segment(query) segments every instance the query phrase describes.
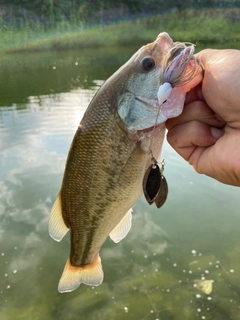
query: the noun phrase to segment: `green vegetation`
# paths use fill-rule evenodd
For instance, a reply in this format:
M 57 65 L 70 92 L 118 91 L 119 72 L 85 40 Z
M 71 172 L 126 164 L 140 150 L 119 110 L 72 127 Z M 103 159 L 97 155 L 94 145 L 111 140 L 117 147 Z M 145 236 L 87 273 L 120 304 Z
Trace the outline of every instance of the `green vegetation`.
M 167 14 L 157 15 L 132 21 L 125 21 L 114 23 L 108 25 L 100 24 L 90 28 L 74 21 L 62 20 L 49 27 L 39 22 L 34 24 L 25 22 L 21 27 L 14 25 L 0 23 L 0 53 L 6 53 L 24 51 L 43 51 L 52 49 L 57 50 L 72 48 L 94 48 L 116 46 L 142 45 L 153 40 L 159 32 L 165 31 L 169 33 L 174 40 L 192 42 L 198 45 L 198 48 L 216 44 L 226 48 L 231 42 L 231 47 L 235 44 L 239 48 L 240 34 L 240 9 L 234 9 L 217 9 L 191 10 L 183 11 L 175 10 Z
M 187 0 L 183 1 L 175 0 L 147 0 L 90 0 L 40 0 L 1 0 L 0 10 L 1 9 L 0 15 L 3 19 L 5 23 L 13 23 L 19 26 L 25 23 L 34 23 L 37 21 L 48 27 L 53 25 L 60 21 L 81 21 L 85 23 L 93 22 L 98 23 L 102 21 L 113 21 L 132 16 L 134 14 L 153 14 L 157 12 L 165 12 L 174 9 L 181 11 L 191 8 L 195 9 L 212 8 L 221 8 L 238 7 L 239 5 L 237 1 L 233 0 Z

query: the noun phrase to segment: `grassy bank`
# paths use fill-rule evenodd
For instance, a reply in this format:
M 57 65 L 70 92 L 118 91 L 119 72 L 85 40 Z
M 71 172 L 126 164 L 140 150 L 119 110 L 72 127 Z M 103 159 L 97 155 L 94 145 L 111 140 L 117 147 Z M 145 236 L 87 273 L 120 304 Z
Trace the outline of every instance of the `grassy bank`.
M 174 40 L 192 42 L 196 44 L 200 47 L 217 44 L 221 47 L 227 47 L 230 42 L 235 48 L 240 48 L 240 9 L 217 9 L 215 10 L 190 11 L 178 13 L 176 12 L 169 14 L 159 15 L 149 18 L 128 22 L 119 23 L 108 26 L 100 26 L 89 28 L 85 28 L 81 25 L 71 24 L 62 22 L 51 29 L 46 30 L 39 24 L 31 28 L 26 25 L 19 29 L 9 26 L 8 27 L 2 26 L 0 30 L 0 53 L 10 53 L 24 51 L 35 51 L 58 50 L 73 48 L 93 48 L 130 45 L 134 44 L 139 45 L 152 41 L 159 32 L 165 31 L 169 33 Z

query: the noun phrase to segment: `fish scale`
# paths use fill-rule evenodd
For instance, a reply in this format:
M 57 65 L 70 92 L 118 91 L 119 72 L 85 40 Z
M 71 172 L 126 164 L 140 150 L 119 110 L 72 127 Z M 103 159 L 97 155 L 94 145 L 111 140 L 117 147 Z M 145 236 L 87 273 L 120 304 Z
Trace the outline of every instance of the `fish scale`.
M 94 238 L 99 244 L 99 238 L 103 238 L 102 243 L 106 240 L 107 236 L 118 222 L 127 211 L 122 211 L 112 222 L 111 218 L 111 214 L 115 214 L 116 209 L 119 204 L 127 198 L 123 192 L 119 198 L 119 191 L 122 185 L 125 189 L 129 178 L 121 174 L 123 165 L 126 161 L 126 154 L 130 157 L 135 147 L 135 143 L 127 139 L 127 135 L 121 128 L 117 128 L 113 125 L 114 121 L 114 115 L 109 110 L 109 104 L 103 104 L 103 98 L 96 102 L 92 107 L 91 122 L 87 117 L 82 120 L 81 125 L 74 138 L 71 149 L 72 158 L 70 157 L 68 161 L 61 191 L 62 204 L 64 220 L 67 221 L 71 220 L 70 228 L 71 230 L 71 262 L 76 266 L 81 266 L 89 264 L 95 257 L 95 252 L 92 254 L 91 246 L 95 246 Z M 101 236 L 93 232 L 87 237 L 92 239 L 89 247 L 89 239 L 83 248 L 83 241 L 86 227 L 90 225 L 93 230 L 95 225 L 99 224 L 100 219 L 106 230 L 101 230 Z M 77 214 L 69 220 L 68 212 L 65 208 L 70 201 L 73 205 L 72 211 L 78 211 L 83 213 L 83 219 L 84 223 L 81 223 Z M 125 137 L 124 152 L 121 153 L 115 152 L 123 137 Z M 71 161 L 75 162 L 74 169 L 71 173 L 68 170 L 68 162 L 71 167 Z M 72 192 L 71 199 L 68 194 L 65 198 L 65 190 L 71 188 Z M 86 246 L 88 249 L 88 255 L 83 251 L 83 258 L 80 253 Z M 114 206 L 111 201 L 113 199 L 118 199 L 118 204 L 115 200 Z M 109 215 L 104 214 L 106 210 L 109 210 Z M 79 166 L 86 169 L 79 171 Z M 105 158 L 105 163 L 100 160 Z M 100 117 L 98 111 L 101 110 Z M 91 172 L 89 172 L 89 163 L 90 167 Z M 91 219 L 92 215 L 95 218 Z
M 162 115 L 161 110 L 165 101 L 169 98 L 167 110 L 169 115 L 176 116 L 183 107 L 184 99 L 184 94 L 179 88 L 174 92 L 170 84 L 161 88 L 162 66 L 165 56 L 171 57 L 170 52 L 175 45 L 167 33 L 161 33 L 154 42 L 139 49 L 126 64 L 125 64 L 105 82 L 95 95 L 86 111 L 73 139 L 67 160 L 61 189 L 51 211 L 49 225 L 49 232 L 53 239 L 60 241 L 70 228 L 71 247 L 70 256 L 65 266 L 58 288 L 59 292 L 66 292 L 74 290 L 82 283 L 90 285 L 99 285 L 103 280 L 103 273 L 99 251 L 109 235 L 114 242 L 118 242 L 125 237 L 131 228 L 132 212 L 132 207 L 142 194 L 142 184 L 145 172 L 152 162 L 152 156 L 159 160 L 165 133 L 165 126 L 166 116 Z M 178 46 L 178 52 L 185 46 Z M 170 65 L 165 62 L 166 68 Z

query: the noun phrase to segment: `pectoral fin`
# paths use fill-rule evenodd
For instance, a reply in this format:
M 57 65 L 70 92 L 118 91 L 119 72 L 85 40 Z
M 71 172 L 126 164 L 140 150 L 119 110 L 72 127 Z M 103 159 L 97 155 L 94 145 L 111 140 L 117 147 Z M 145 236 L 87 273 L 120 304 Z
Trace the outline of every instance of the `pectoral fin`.
M 109 235 L 112 240 L 116 243 L 120 242 L 128 233 L 130 231 L 132 223 L 132 209 L 130 209 L 122 219 L 111 232 Z
M 49 225 L 49 233 L 52 238 L 58 242 L 62 240 L 62 239 L 68 231 L 69 229 L 65 224 L 62 215 L 61 199 L 59 194 L 53 206 L 50 214 Z
M 62 293 L 65 292 L 70 292 L 78 288 L 81 283 L 83 283 L 87 285 L 96 286 L 100 285 L 102 283 L 103 279 L 103 273 L 100 256 L 98 255 L 96 260 L 91 264 L 84 267 L 78 267 L 72 266 L 68 258 L 61 278 L 59 282 L 58 289 L 58 291 Z

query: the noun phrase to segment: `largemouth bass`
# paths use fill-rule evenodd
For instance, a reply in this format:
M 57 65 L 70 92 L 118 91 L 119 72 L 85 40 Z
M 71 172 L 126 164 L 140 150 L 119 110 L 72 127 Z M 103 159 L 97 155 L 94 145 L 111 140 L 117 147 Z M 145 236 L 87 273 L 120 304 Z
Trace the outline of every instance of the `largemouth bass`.
M 154 155 L 155 159 L 159 160 L 165 133 L 165 127 L 164 122 L 169 118 L 177 116 L 182 112 L 185 97 L 185 93 L 180 86 L 185 85 L 199 73 L 198 66 L 193 54 L 194 50 L 181 43 L 174 43 L 167 33 L 161 33 L 154 42 L 142 47 L 117 71 L 104 83 L 93 98 L 83 117 L 74 137 L 69 152 L 61 188 L 50 215 L 49 232 L 53 240 L 60 241 L 70 229 L 71 251 L 58 286 L 59 292 L 66 292 L 74 290 L 82 283 L 93 286 L 100 285 L 104 279 L 99 251 L 108 236 L 116 243 L 126 236 L 131 227 L 132 207 L 142 194 L 142 183 L 144 175 L 152 160 L 149 152 Z

